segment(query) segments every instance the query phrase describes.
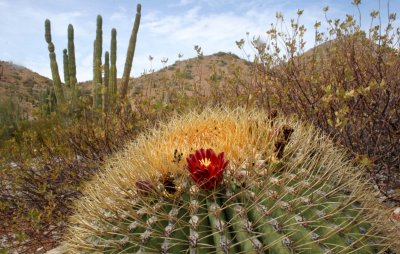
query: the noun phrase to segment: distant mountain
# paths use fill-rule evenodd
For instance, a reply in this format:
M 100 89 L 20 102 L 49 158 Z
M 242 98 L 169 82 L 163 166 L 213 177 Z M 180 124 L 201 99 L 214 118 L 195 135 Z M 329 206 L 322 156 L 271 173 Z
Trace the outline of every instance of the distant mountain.
M 13 62 L 0 61 L 0 100 L 4 100 L 10 98 L 24 111 L 30 116 L 33 108 L 37 107 L 39 103 L 40 93 L 42 91 L 47 87 L 52 85 L 52 81 L 45 77 L 22 66 L 17 65 L 12 63 Z

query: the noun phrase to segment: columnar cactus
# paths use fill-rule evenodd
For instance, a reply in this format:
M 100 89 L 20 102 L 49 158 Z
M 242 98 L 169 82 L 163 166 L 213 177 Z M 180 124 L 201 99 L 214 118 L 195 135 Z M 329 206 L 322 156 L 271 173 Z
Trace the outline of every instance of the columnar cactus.
M 110 71 L 109 66 L 109 53 L 107 50 L 105 53 L 104 73 L 104 82 L 102 96 L 103 94 L 103 111 L 107 111 L 107 110 L 109 106 L 110 93 L 109 80 Z
M 393 227 L 385 210 L 377 204 L 370 184 L 362 178 L 362 169 L 350 163 L 343 152 L 333 146 L 329 140 L 312 127 L 299 122 L 278 117 L 273 119 L 262 112 L 247 112 L 243 110 L 213 110 L 209 109 L 200 114 L 194 113 L 173 119 L 170 123 L 140 137 L 107 162 L 104 171 L 87 184 L 83 198 L 75 203 L 76 213 L 71 219 L 66 243 L 72 253 L 98 252 L 107 253 L 361 253 L 377 253 L 394 246 L 399 230 Z
M 52 112 L 56 111 L 57 107 L 57 100 L 55 91 L 54 87 L 52 87 L 50 88 L 49 99 L 49 108 L 50 112 Z
M 69 66 L 68 52 L 67 49 L 64 49 L 63 52 L 63 62 L 64 78 L 64 82 L 67 89 L 70 89 L 70 83 Z
M 68 30 L 68 65 L 69 73 L 70 79 L 69 77 L 71 89 L 71 95 L 75 94 L 74 93 L 73 91 L 75 90 L 77 82 L 76 73 L 75 53 L 74 38 L 74 30 L 72 25 L 70 24 L 69 23 Z
M 139 28 L 141 15 L 141 4 L 137 4 L 137 11 L 134 23 L 132 30 L 128 48 L 127 51 L 125 64 L 124 69 L 120 94 L 121 98 L 125 98 L 127 94 L 128 90 L 128 85 L 130 77 L 130 73 L 132 68 L 132 64 L 135 51 L 137 36 Z
M 53 42 L 52 44 L 51 31 L 51 24 L 49 19 L 45 19 L 45 39 L 48 44 L 49 55 L 50 61 L 51 72 L 52 72 L 53 85 L 56 96 L 57 102 L 61 103 L 64 102 L 64 95 L 63 90 L 61 85 L 61 81 L 59 73 L 58 66 L 56 59 L 55 48 Z
M 41 112 L 43 115 L 47 115 L 50 114 L 50 102 L 49 104 L 50 100 L 50 88 L 48 87 L 46 87 L 46 89 L 41 91 L 40 94 L 40 108 Z
M 117 53 L 117 39 L 116 41 L 117 32 L 115 28 L 113 28 L 111 32 L 110 54 L 110 60 L 111 62 L 109 74 L 109 88 L 110 94 L 109 92 L 110 98 L 109 97 L 110 102 L 110 105 L 114 105 L 116 100 L 117 92 L 117 69 L 116 65 Z
M 94 108 L 101 108 L 102 102 L 101 103 L 102 97 L 101 99 L 102 83 L 102 63 L 101 59 L 102 55 L 102 19 L 101 14 L 97 16 L 96 34 L 96 38 L 94 42 L 94 48 L 93 71 L 93 104 Z

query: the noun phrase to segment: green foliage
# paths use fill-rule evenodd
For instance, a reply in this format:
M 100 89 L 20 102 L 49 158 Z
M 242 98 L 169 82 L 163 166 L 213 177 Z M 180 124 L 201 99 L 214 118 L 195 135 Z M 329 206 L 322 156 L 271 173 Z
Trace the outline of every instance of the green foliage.
M 25 120 L 24 114 L 22 110 L 19 105 L 13 97 L 6 98 L 1 98 L 0 107 L 0 142 L 10 139 L 16 136 L 19 131 L 18 126 L 21 121 Z

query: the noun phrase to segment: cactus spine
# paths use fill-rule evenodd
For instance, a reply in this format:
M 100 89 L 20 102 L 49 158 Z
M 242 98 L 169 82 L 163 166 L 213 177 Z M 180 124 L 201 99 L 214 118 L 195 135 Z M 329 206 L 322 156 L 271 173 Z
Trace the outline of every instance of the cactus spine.
M 64 95 L 63 90 L 61 85 L 61 81 L 59 73 L 58 66 L 56 59 L 55 48 L 51 38 L 51 24 L 49 19 L 45 19 L 45 39 L 48 44 L 49 55 L 50 61 L 51 72 L 52 72 L 53 85 L 56 97 L 58 103 L 63 103 L 64 101 Z
M 111 32 L 111 36 L 110 55 L 110 60 L 111 62 L 109 74 L 109 104 L 113 106 L 114 105 L 115 105 L 117 93 L 117 70 L 116 66 L 117 52 L 117 42 L 116 40 L 117 32 L 115 28 L 113 28 Z
M 135 19 L 133 28 L 132 30 L 128 48 L 127 51 L 126 59 L 124 69 L 121 88 L 120 95 L 122 99 L 125 99 L 128 91 L 128 84 L 129 82 L 133 59 L 135 51 L 137 36 L 139 28 L 141 15 L 141 4 L 137 4 L 137 11 Z
M 175 119 L 149 134 L 142 136 L 106 163 L 105 171 L 88 183 L 84 199 L 76 203 L 76 215 L 72 216 L 67 245 L 72 253 L 98 252 L 107 253 L 295 253 L 377 253 L 395 244 L 399 231 L 393 224 L 384 208 L 377 205 L 370 185 L 361 178 L 362 170 L 345 161 L 346 155 L 334 147 L 330 141 L 310 126 L 306 126 L 297 121 L 280 118 L 269 119 L 264 112 L 248 112 L 244 110 L 216 110 L 210 109 L 200 114 L 194 113 Z M 204 190 L 190 178 L 184 158 L 200 147 L 212 147 L 217 151 L 224 151 L 226 159 L 230 160 L 221 184 L 214 189 Z M 206 159 L 200 163 L 209 164 Z
M 94 48 L 93 71 L 93 104 L 94 108 L 101 108 L 102 104 L 101 92 L 102 90 L 102 63 L 101 59 L 102 55 L 102 19 L 101 14 L 97 16 L 96 34 L 96 38 L 94 42 Z
M 103 111 L 107 111 L 110 103 L 109 101 L 110 99 L 110 94 L 109 79 L 110 74 L 109 57 L 109 52 L 107 51 L 106 50 L 105 55 L 104 72 L 104 76 L 103 95 Z

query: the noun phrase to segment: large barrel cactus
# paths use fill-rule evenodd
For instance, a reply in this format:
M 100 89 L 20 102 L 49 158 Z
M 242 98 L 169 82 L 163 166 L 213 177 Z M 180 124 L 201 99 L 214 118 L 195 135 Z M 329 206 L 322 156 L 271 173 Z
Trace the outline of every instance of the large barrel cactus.
M 331 142 L 312 127 L 299 122 L 254 111 L 215 109 L 210 109 L 199 114 L 194 112 L 185 116 L 176 118 L 139 138 L 107 161 L 104 171 L 87 184 L 83 197 L 76 204 L 76 214 L 72 216 L 66 242 L 71 253 L 99 252 L 104 253 L 380 253 L 394 246 L 397 230 L 391 226 L 388 214 L 375 201 L 373 189 L 362 177 L 362 169 L 351 164 L 346 158 L 345 153 L 334 147 Z

